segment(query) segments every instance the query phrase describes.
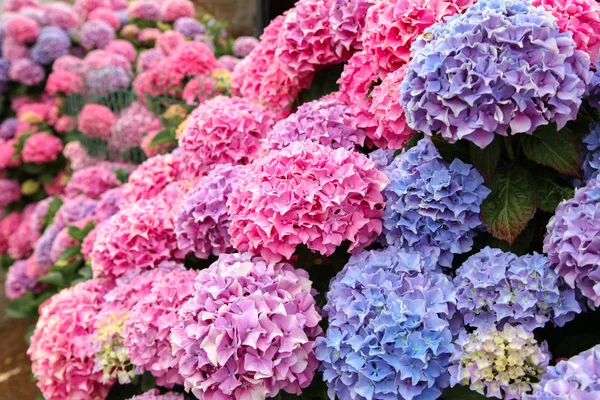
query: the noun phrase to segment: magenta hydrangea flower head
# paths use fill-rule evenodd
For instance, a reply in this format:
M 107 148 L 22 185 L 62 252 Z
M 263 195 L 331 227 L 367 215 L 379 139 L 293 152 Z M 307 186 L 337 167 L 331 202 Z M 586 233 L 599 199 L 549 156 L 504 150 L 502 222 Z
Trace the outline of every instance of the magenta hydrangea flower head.
M 20 44 L 34 43 L 40 34 L 40 28 L 38 24 L 34 19 L 21 15 L 12 15 L 6 23 L 4 31 L 7 38 L 9 38 Z
M 156 48 L 152 48 L 141 52 L 138 58 L 137 65 L 137 72 L 143 72 L 148 71 L 152 69 L 167 57 L 161 50 Z
M 10 300 L 15 300 L 21 298 L 26 295 L 27 292 L 31 291 L 34 293 L 40 293 L 47 286 L 41 283 L 38 283 L 36 279 L 33 279 L 27 275 L 27 260 L 17 260 L 10 266 L 6 275 L 5 286 L 5 295 Z
M 230 224 L 226 203 L 232 191 L 246 175 L 247 167 L 243 166 L 234 166 L 227 164 L 221 164 L 216 167 L 198 181 L 194 188 L 184 197 L 178 208 L 175 223 L 175 230 L 179 249 L 186 254 L 193 253 L 199 258 L 206 259 L 211 255 L 218 255 L 233 250 L 228 231 Z
M 592 348 L 577 355 L 567 360 L 561 361 L 554 366 L 550 366 L 542 377 L 541 381 L 536 385 L 532 395 L 523 397 L 527 400 L 541 400 L 584 399 L 597 397 L 600 392 L 600 381 L 597 376 L 600 372 L 600 345 L 597 345 Z
M 106 140 L 110 137 L 112 129 L 116 122 L 116 118 L 112 111 L 108 107 L 98 104 L 86 104 L 78 114 L 78 128 L 81 133 L 91 138 L 97 138 Z
M 9 247 L 9 242 L 10 238 L 13 234 L 19 227 L 21 223 L 22 219 L 22 215 L 15 211 L 14 211 L 0 219 L 0 253 L 4 254 L 8 251 Z
M 488 397 L 495 397 L 503 399 L 522 399 L 532 392 L 532 383 L 540 379 L 548 366 L 551 357 L 548 351 L 546 341 L 539 345 L 535 339 L 533 333 L 518 325 L 506 324 L 501 331 L 495 325 L 488 328 L 478 328 L 473 333 L 462 332 L 456 342 L 456 348 L 451 360 L 453 364 L 450 368 L 450 382 L 452 386 L 459 384 Z
M 0 179 L 0 207 L 4 207 L 8 205 L 13 202 L 17 201 L 21 199 L 21 186 L 19 182 L 15 180 L 7 179 Z
M 104 380 L 101 372 L 94 372 L 94 361 L 88 350 L 88 344 L 95 332 L 94 319 L 101 308 L 104 296 L 111 286 L 109 281 L 98 279 L 93 279 L 63 290 L 52 297 L 40 307 L 40 315 L 31 339 L 31 343 L 27 352 L 32 362 L 32 371 L 37 380 L 37 385 L 46 400 L 58 400 L 71 399 L 92 400 L 106 397 L 113 382 Z
M 16 229 L 8 231 L 8 253 L 14 260 L 24 259 L 30 256 L 37 241 L 40 237 L 40 231 L 32 229 L 32 220 L 34 216 L 34 211 L 36 207 L 36 203 L 31 203 L 26 206 L 21 214 L 21 221 Z
M 364 145 L 365 131 L 357 127 L 357 122 L 348 105 L 336 96 L 332 95 L 301 105 L 296 112 L 285 119 L 278 122 L 268 134 L 266 139 L 269 149 L 280 150 L 293 142 L 310 140 L 335 149 L 340 147 L 351 150 Z
M 136 368 L 136 373 L 141 374 L 146 371 L 151 372 L 157 379 L 157 384 L 166 387 L 171 387 L 175 384 L 183 385 L 184 381 L 177 368 L 173 368 L 173 353 L 169 337 L 171 330 L 178 321 L 177 313 L 185 302 L 194 295 L 194 280 L 198 272 L 190 270 L 177 269 L 172 271 L 162 279 L 155 282 L 150 293 L 146 294 L 138 303 L 134 305 L 124 323 L 123 335 L 123 344 L 127 349 L 127 353 L 131 362 Z
M 180 18 L 187 17 L 195 17 L 195 10 L 194 5 L 191 1 L 187 0 L 166 0 L 161 3 L 161 9 L 160 7 L 161 17 L 162 21 L 167 22 L 173 22 Z
M 120 40 L 112 40 L 105 48 L 106 52 L 117 54 L 122 56 L 132 63 L 136 60 L 137 56 L 135 47 L 129 41 L 118 39 Z
M 132 270 L 141 271 L 155 268 L 162 262 L 178 258 L 179 253 L 176 246 L 176 240 L 172 220 L 167 206 L 160 201 L 154 200 L 141 200 L 122 209 L 105 223 L 97 234 L 92 253 L 92 269 L 95 276 L 104 276 L 110 279 L 115 279 Z
M 547 234 L 544 240 L 544 250 L 557 273 L 563 277 L 569 286 L 573 288 L 577 287 L 589 300 L 589 305 L 600 306 L 600 275 L 600 240 L 598 218 L 600 207 L 600 182 L 597 178 L 589 181 L 587 186 L 576 190 L 574 198 L 563 201 L 557 208 L 555 215 L 550 219 L 547 229 Z
M 133 19 L 154 20 L 160 20 L 160 3 L 156 1 L 152 0 L 135 0 L 129 4 L 127 11 L 129 18 Z
M 51 162 L 56 160 L 61 153 L 63 149 L 62 141 L 57 137 L 51 134 L 44 132 L 40 132 L 32 135 L 26 140 L 21 153 L 21 156 L 24 162 L 30 162 L 40 164 Z
M 129 400 L 185 400 L 184 395 L 179 393 L 167 393 L 161 395 L 159 389 L 153 389 L 140 395 L 134 396 Z
M 196 19 L 192 17 L 181 17 L 176 20 L 174 24 L 173 29 L 181 34 L 187 38 L 193 39 L 195 37 L 199 35 L 205 34 L 206 28 Z
M 236 39 L 233 46 L 233 51 L 236 56 L 243 58 L 247 56 L 251 53 L 254 48 L 258 46 L 260 42 L 257 38 L 250 36 L 241 36 Z
M 475 168 L 456 159 L 449 165 L 445 162 L 433 143 L 426 138 L 419 141 L 417 145 L 397 157 L 384 171 L 391 182 L 384 190 L 386 205 L 383 217 L 383 233 L 388 244 L 404 248 L 416 249 L 421 246 L 437 248 L 440 252 L 440 265 L 450 268 L 454 254 L 461 254 L 470 251 L 473 245 L 473 238 L 482 226 L 480 215 L 480 206 L 491 191 L 483 185 L 484 179 Z
M 591 77 L 589 55 L 577 49 L 570 33 L 560 33 L 553 15 L 524 1 L 516 0 L 501 2 L 494 0 L 482 0 L 471 7 L 462 15 L 456 15 L 427 29 L 412 47 L 413 58 L 408 67 L 406 78 L 402 81 L 400 101 L 406 113 L 406 119 L 409 126 L 428 135 L 438 134 L 452 143 L 464 138 L 484 149 L 493 139 L 495 133 L 505 136 L 520 133 L 531 134 L 537 127 L 555 122 L 559 129 L 576 117 L 587 83 Z M 474 52 L 471 45 L 474 41 L 483 42 Z M 517 41 L 512 40 L 518 32 L 527 32 Z M 471 76 L 468 81 L 461 81 L 463 76 Z M 488 34 L 491 29 L 495 34 Z
M 101 49 L 107 46 L 111 41 L 115 39 L 115 32 L 112 26 L 102 20 L 92 20 L 84 23 L 81 28 L 81 45 L 88 50 L 95 49 Z
M 275 397 L 281 389 L 289 393 L 299 394 L 312 380 L 318 365 L 314 353 L 315 338 L 323 332 L 318 324 L 321 318 L 314 299 L 315 294 L 306 271 L 294 268 L 288 263 L 269 264 L 263 259 L 247 253 L 222 255 L 206 270 L 200 271 L 194 283 L 194 294 L 179 310 L 179 321 L 172 329 L 170 339 L 178 363 L 179 373 L 185 378 L 185 388 L 200 398 L 215 398 L 230 399 Z
M 365 155 L 339 148 L 335 150 L 309 141 L 293 143 L 279 152 L 275 151 L 250 165 L 245 179 L 234 189 L 228 201 L 231 226 L 229 230 L 233 246 L 240 251 L 249 251 L 259 254 L 269 262 L 276 262 L 282 259 L 290 259 L 298 245 L 304 244 L 311 250 L 329 256 L 345 241 L 350 241 L 349 252 L 356 253 L 373 242 L 382 231 L 381 218 L 384 206 L 382 191 L 389 181 Z
M 48 25 L 58 27 L 66 30 L 70 29 L 74 29 L 78 27 L 80 23 L 80 19 L 76 11 L 73 6 L 67 3 L 58 1 L 47 4 L 44 8 L 44 15 Z
M 365 23 L 367 11 L 372 5 L 376 3 L 376 0 L 330 0 L 329 19 L 333 43 L 339 55 L 362 49 L 362 42 L 361 37 Z
M 218 96 L 202 104 L 193 111 L 189 117 L 179 143 L 181 149 L 182 167 L 189 178 L 199 177 L 207 172 L 217 164 L 225 163 L 240 164 L 247 164 L 257 157 L 261 148 L 261 141 L 274 124 L 274 120 L 271 113 L 261 106 L 242 98 L 231 98 L 223 96 Z
M 153 199 L 169 184 L 178 180 L 180 173 L 180 163 L 179 158 L 169 154 L 149 158 L 132 172 L 123 193 L 126 202 L 133 203 L 141 199 Z
M 74 172 L 65 189 L 65 195 L 68 197 L 74 197 L 78 195 L 84 195 L 89 198 L 95 199 L 108 190 L 116 187 L 121 184 L 116 174 L 112 171 L 101 166 L 92 166 Z
M 42 82 L 45 77 L 45 72 L 42 66 L 29 58 L 20 58 L 10 63 L 9 76 L 11 80 L 15 81 L 27 86 L 33 86 Z
M 582 311 L 582 305 L 578 303 L 576 291 L 568 287 L 562 278 L 552 270 L 549 260 L 543 255 L 536 253 L 519 257 L 512 253 L 487 247 L 470 257 L 456 271 L 455 284 L 457 288 L 458 309 L 464 318 L 464 323 L 473 327 L 488 327 L 494 325 L 501 327 L 506 323 L 519 324 L 529 331 L 542 327 L 549 321 L 561 327 Z
M 324 337 L 317 338 L 315 351 L 318 360 L 322 361 L 321 369 L 331 399 L 336 397 L 341 400 L 360 399 L 436 399 L 448 384 L 448 373 L 449 361 L 453 351 L 452 341 L 456 333 L 451 321 L 456 313 L 455 289 L 450 279 L 438 270 L 435 254 L 426 258 L 423 253 L 389 247 L 384 250 L 365 252 L 352 256 L 344 268 L 331 282 L 324 311 L 328 319 L 328 328 Z

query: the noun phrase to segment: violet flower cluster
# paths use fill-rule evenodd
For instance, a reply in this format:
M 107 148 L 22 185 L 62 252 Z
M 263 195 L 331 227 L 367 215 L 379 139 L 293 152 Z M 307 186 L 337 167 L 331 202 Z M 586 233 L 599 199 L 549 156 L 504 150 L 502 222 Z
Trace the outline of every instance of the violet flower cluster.
M 5 291 L 6 297 L 10 300 L 14 300 L 25 296 L 27 292 L 31 291 L 34 293 L 39 293 L 46 287 L 43 283 L 38 283 L 36 279 L 27 275 L 27 261 L 23 260 L 19 260 L 14 262 L 8 270 L 5 282 Z
M 588 182 L 597 177 L 600 170 L 600 123 L 594 123 L 590 128 L 590 132 L 583 138 L 582 145 L 582 166 L 584 182 Z
M 421 139 L 416 146 L 398 156 L 384 171 L 391 182 L 384 190 L 386 205 L 383 217 L 383 233 L 388 244 L 406 248 L 418 248 L 422 246 L 438 247 L 440 251 L 440 264 L 445 267 L 450 267 L 454 255 L 470 251 L 473 245 L 473 238 L 482 224 L 480 217 L 480 205 L 491 191 L 483 185 L 483 178 L 476 169 L 456 158 L 450 165 L 444 161 L 433 143 L 427 139 Z
M 392 247 L 383 250 L 366 252 L 351 257 L 350 261 L 331 283 L 324 312 L 327 316 L 329 325 L 325 336 L 316 340 L 316 356 L 322 363 L 321 368 L 330 399 L 382 399 L 397 398 L 406 399 L 437 398 L 449 383 L 448 367 L 453 350 L 452 342 L 455 333 L 451 321 L 456 311 L 455 289 L 450 279 L 436 269 L 436 256 L 426 257 L 416 252 Z
M 484 149 L 493 139 L 495 133 L 502 135 L 533 132 L 537 127 L 554 122 L 561 128 L 570 120 L 575 119 L 590 76 L 590 58 L 584 51 L 578 50 L 570 32 L 560 32 L 555 19 L 551 14 L 523 0 L 483 0 L 476 3 L 463 14 L 454 16 L 429 28 L 412 46 L 412 58 L 401 88 L 401 100 L 409 126 L 430 135 L 437 133 L 452 143 L 464 138 Z
M 50 64 L 55 60 L 60 57 L 68 54 L 71 46 L 71 41 L 67 33 L 63 30 L 57 27 L 48 26 L 41 29 L 40 34 L 31 50 L 31 56 L 33 60 L 40 64 L 45 65 Z

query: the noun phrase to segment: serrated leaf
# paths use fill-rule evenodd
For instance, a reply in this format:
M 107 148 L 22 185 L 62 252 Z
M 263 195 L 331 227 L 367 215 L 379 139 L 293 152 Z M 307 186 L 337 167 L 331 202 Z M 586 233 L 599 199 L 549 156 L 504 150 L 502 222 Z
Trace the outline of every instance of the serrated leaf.
M 569 129 L 565 128 L 558 131 L 555 124 L 549 124 L 538 129 L 531 135 L 520 135 L 521 143 L 523 151 L 527 158 L 538 163 L 549 167 L 563 174 L 573 177 L 581 178 L 581 165 L 580 146 L 575 136 Z
M 473 165 L 485 179 L 486 183 L 491 182 L 499 162 L 501 154 L 500 137 L 499 135 L 495 135 L 495 139 L 487 146 L 483 149 L 480 148 L 472 142 L 469 145 L 469 152 L 471 161 Z
M 65 282 L 63 276 L 60 272 L 56 271 L 51 271 L 46 274 L 38 278 L 39 283 L 40 282 L 45 283 L 56 286 L 61 287 L 65 286 Z
M 164 144 L 176 144 L 177 142 L 175 130 L 169 129 L 165 129 L 156 134 L 150 143 L 149 147 L 157 147 Z
M 67 247 L 59 257 L 58 261 L 68 262 L 71 258 L 81 254 L 81 246 L 79 245 L 74 245 L 76 246 L 71 246 Z
M 484 201 L 481 207 L 482 220 L 488 231 L 492 236 L 505 241 L 512 245 L 517 236 L 523 231 L 535 214 L 537 206 L 536 181 L 527 170 L 519 166 L 514 166 L 509 169 L 501 169 L 497 170 L 489 187 L 492 191 Z
M 559 203 L 566 199 L 572 198 L 574 195 L 574 189 L 572 188 L 561 186 L 548 179 L 542 178 L 538 178 L 537 187 L 538 199 L 538 205 L 539 209 L 545 212 L 554 212 Z

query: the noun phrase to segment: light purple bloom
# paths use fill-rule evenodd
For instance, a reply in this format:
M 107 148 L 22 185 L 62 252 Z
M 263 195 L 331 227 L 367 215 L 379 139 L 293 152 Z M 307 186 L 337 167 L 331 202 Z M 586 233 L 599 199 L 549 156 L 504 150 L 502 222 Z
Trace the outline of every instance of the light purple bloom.
M 114 29 L 107 22 L 100 20 L 92 20 L 84 23 L 81 29 L 81 45 L 88 50 L 93 49 L 101 49 L 107 46 L 115 37 Z
M 600 123 L 594 123 L 591 127 L 591 131 L 583 138 L 582 149 L 582 165 L 584 182 L 587 182 L 597 177 L 600 170 Z
M 45 71 L 41 65 L 28 58 L 20 58 L 11 63 L 9 71 L 9 76 L 11 80 L 16 81 L 24 85 L 31 86 L 41 83 L 45 77 Z
M 13 138 L 15 136 L 17 127 L 19 123 L 18 119 L 16 118 L 11 117 L 4 120 L 0 125 L 0 138 L 6 140 Z
M 239 57 L 243 58 L 250 54 L 251 51 L 259 44 L 259 40 L 257 38 L 249 36 L 241 36 L 236 39 L 233 46 L 233 50 L 235 55 Z
M 31 56 L 33 60 L 43 65 L 51 64 L 55 60 L 60 57 L 68 54 L 71 46 L 71 41 L 67 33 L 60 28 L 52 26 L 49 26 L 42 28 L 40 34 L 31 50 Z
M 5 284 L 5 294 L 8 299 L 13 300 L 23 297 L 28 291 L 32 291 L 35 293 L 39 293 L 45 288 L 44 284 L 39 283 L 34 279 L 29 278 L 26 273 L 27 265 L 27 260 L 20 260 L 14 262 L 7 272 Z
M 197 19 L 190 17 L 181 17 L 176 20 L 174 24 L 174 30 L 180 33 L 184 36 L 188 38 L 193 38 L 198 35 L 205 34 L 205 28 Z

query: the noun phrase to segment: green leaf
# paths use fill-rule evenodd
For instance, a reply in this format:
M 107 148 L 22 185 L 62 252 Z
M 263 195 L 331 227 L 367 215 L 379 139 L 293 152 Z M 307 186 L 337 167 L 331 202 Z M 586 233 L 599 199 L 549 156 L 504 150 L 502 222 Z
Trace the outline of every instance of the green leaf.
M 79 269 L 78 272 L 79 275 L 86 280 L 91 279 L 93 275 L 92 268 L 91 270 L 91 266 L 87 265 L 85 265 Z
M 35 317 L 37 314 L 37 306 L 35 301 L 34 294 L 29 290 L 24 296 L 18 299 L 12 301 L 7 305 L 6 309 L 6 313 L 9 317 L 14 318 L 21 319 Z
M 75 226 L 69 226 L 68 229 L 68 233 L 71 238 L 76 241 L 78 242 L 82 242 L 85 237 L 85 235 L 82 230 Z
M 446 162 L 450 163 L 457 158 L 467 163 L 471 163 L 468 144 L 464 141 L 459 141 L 452 144 L 444 139 L 439 135 L 434 135 L 430 138 L 434 144 L 442 157 Z
M 554 212 L 559 203 L 566 199 L 571 199 L 574 195 L 574 189 L 569 187 L 560 186 L 549 179 L 543 178 L 537 178 L 537 194 L 539 201 L 538 208 L 545 212 Z
M 536 130 L 533 135 L 520 135 L 521 143 L 525 155 L 531 160 L 542 165 L 547 166 L 563 174 L 573 177 L 581 178 L 581 164 L 580 147 L 573 132 L 566 128 L 562 129 L 558 131 L 555 124 L 550 124 L 542 127 Z
M 447 388 L 442 394 L 439 400 L 483 400 L 488 398 L 476 392 L 469 389 L 467 386 L 458 385 L 452 388 Z
M 498 239 L 505 240 L 511 245 L 519 234 L 523 231 L 536 212 L 537 205 L 536 182 L 532 175 L 525 169 L 519 166 L 514 166 L 509 169 L 498 169 L 489 187 L 491 192 L 481 206 L 482 219 L 490 234 Z
M 140 385 L 143 392 L 146 392 L 156 387 L 156 380 L 152 374 L 150 372 L 146 371 L 142 376 Z
M 38 281 L 44 283 L 60 287 L 64 287 L 65 286 L 65 282 L 63 276 L 63 274 L 58 271 L 54 270 L 53 270 L 38 278 Z
M 166 129 L 161 131 L 154 137 L 150 143 L 149 147 L 157 147 L 164 144 L 176 144 L 177 142 L 175 130 L 170 129 Z
M 488 233 L 481 233 L 475 238 L 476 244 L 475 248 L 482 249 L 487 246 L 499 249 L 506 252 L 511 252 L 519 256 L 527 254 L 535 236 L 535 224 L 530 223 L 517 237 L 511 246 L 507 241 L 495 238 Z
M 499 141 L 500 139 L 499 135 L 495 135 L 495 139 L 487 146 L 483 149 L 480 148 L 475 144 L 471 142 L 469 145 L 469 152 L 471 161 L 473 165 L 480 173 L 484 178 L 487 183 L 491 182 L 500 159 L 501 153 L 501 147 Z
M 114 170 L 114 172 L 119 180 L 122 184 L 127 183 L 129 174 L 128 170 L 124 168 L 122 168 Z
M 74 245 L 76 246 L 71 246 L 67 247 L 59 257 L 58 261 L 68 262 L 71 258 L 81 254 L 81 246 L 79 245 Z
M 43 225 L 44 229 L 46 228 L 53 223 L 55 215 L 60 208 L 62 206 L 63 202 L 61 198 L 57 196 L 55 196 L 51 202 L 48 208 L 46 215 L 43 220 Z

